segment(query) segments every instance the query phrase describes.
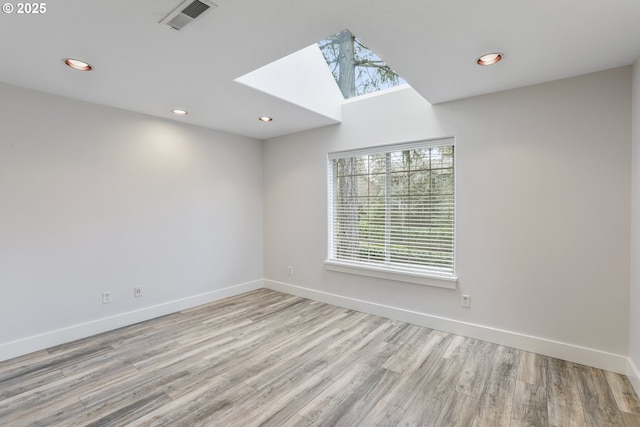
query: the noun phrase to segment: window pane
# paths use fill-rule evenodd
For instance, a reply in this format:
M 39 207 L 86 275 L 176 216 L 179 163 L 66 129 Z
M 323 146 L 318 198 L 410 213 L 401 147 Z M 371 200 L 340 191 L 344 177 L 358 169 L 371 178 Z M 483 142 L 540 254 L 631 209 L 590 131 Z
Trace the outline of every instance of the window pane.
M 401 152 L 396 152 L 390 153 L 391 168 L 393 172 L 402 171 L 407 171 L 410 162 L 408 157 L 409 153 L 408 151 L 403 151 Z
M 319 42 L 318 45 L 333 76 L 344 97 L 348 99 L 356 96 L 375 92 L 407 83 L 399 76 L 372 51 L 368 48 L 348 30 L 344 30 Z
M 409 174 L 406 172 L 393 172 L 390 174 L 392 195 L 396 196 L 397 195 L 407 195 L 409 191 Z

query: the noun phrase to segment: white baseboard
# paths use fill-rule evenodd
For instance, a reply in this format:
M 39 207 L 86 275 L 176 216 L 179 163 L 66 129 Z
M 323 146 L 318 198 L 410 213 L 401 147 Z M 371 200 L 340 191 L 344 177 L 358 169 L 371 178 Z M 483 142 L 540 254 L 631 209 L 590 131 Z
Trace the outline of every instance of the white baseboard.
M 75 340 L 87 337 L 225 298 L 265 287 L 274 290 L 330 304 L 468 337 L 537 353 L 626 375 L 640 396 L 640 371 L 628 357 L 593 349 L 522 334 L 436 316 L 338 295 L 265 279 L 245 283 L 113 316 L 84 323 L 11 342 L 0 344 L 0 361 L 23 355 Z
M 640 396 L 640 371 L 633 361 L 629 357 L 628 362 L 628 368 L 626 374 L 628 377 L 635 390 L 637 395 Z
M 258 280 L 241 284 L 152 306 L 129 312 L 76 325 L 61 329 L 51 331 L 38 335 L 6 343 L 0 344 L 0 361 L 23 355 L 75 340 L 87 337 L 172 313 L 232 296 L 258 289 L 263 288 L 263 280 Z
M 542 338 L 446 318 L 356 299 L 265 279 L 264 287 L 274 290 L 334 305 L 434 329 L 536 353 L 622 374 L 627 375 L 630 360 L 624 356 Z

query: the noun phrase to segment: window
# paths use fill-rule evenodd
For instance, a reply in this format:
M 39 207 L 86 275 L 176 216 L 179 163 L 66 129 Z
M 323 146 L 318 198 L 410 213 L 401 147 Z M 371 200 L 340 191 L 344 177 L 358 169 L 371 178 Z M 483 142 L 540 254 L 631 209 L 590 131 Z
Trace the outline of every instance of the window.
M 446 287 L 455 288 L 454 260 L 455 204 L 454 149 L 453 139 L 416 142 L 329 154 L 329 257 L 326 264 L 328 269 Z
M 401 85 L 407 83 L 399 76 L 383 61 L 348 30 L 344 30 L 319 42 L 318 45 L 343 95 L 347 99 Z

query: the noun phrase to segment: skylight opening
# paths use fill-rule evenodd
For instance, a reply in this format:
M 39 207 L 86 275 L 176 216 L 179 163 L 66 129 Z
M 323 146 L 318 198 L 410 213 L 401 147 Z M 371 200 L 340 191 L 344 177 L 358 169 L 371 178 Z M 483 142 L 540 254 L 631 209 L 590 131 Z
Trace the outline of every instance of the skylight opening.
M 347 29 L 319 42 L 318 45 L 345 99 L 376 92 L 401 85 L 407 82 L 396 73 L 379 57 L 368 48 Z

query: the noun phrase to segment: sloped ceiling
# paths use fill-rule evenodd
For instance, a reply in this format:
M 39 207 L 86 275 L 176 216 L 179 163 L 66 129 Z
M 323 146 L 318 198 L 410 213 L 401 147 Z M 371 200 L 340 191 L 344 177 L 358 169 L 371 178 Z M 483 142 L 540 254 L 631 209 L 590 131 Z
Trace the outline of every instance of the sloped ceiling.
M 406 0 L 395 2 L 375 0 L 214 0 L 219 5 L 179 32 L 157 22 L 181 2 L 176 0 L 61 0 L 48 3 L 46 13 L 37 15 L 0 14 L 0 81 L 46 92 L 262 139 L 336 123 L 336 117 L 241 84 L 234 80 L 342 30 L 349 29 L 431 103 L 438 103 L 631 64 L 640 54 L 640 0 L 458 0 Z M 479 55 L 496 50 L 505 53 L 505 60 L 493 67 L 481 68 L 473 62 Z M 64 57 L 82 58 L 95 66 L 94 72 L 84 73 L 70 70 L 61 63 Z M 186 108 L 190 115 L 178 119 L 171 115 L 170 108 Z M 260 114 L 274 117 L 270 124 L 257 121 Z

